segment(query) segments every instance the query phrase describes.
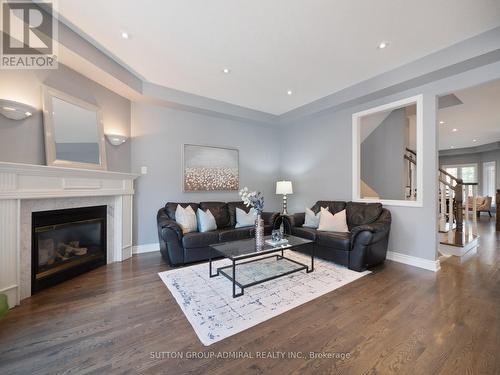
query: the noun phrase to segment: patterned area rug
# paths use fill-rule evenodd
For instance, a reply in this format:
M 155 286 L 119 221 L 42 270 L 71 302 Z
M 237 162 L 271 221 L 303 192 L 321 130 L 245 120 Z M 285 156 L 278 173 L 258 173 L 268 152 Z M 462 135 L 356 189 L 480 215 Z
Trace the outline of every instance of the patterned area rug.
M 207 346 L 249 328 L 336 289 L 370 273 L 370 271 L 356 272 L 331 262 L 315 258 L 315 271 L 308 273 L 304 270 L 244 289 L 244 296 L 232 298 L 232 282 L 222 275 L 210 278 L 207 263 L 176 269 L 159 273 L 160 277 L 177 301 L 202 343 Z M 250 263 L 240 270 L 237 265 L 237 280 L 239 270 L 246 283 L 256 277 L 262 277 L 262 269 L 268 271 L 274 267 L 283 271 L 290 265 L 272 258 L 258 261 L 266 264 Z M 311 263 L 309 256 L 289 250 L 284 255 L 307 265 Z M 222 259 L 212 263 L 216 267 L 232 264 L 228 259 Z M 236 292 L 240 292 L 238 286 Z

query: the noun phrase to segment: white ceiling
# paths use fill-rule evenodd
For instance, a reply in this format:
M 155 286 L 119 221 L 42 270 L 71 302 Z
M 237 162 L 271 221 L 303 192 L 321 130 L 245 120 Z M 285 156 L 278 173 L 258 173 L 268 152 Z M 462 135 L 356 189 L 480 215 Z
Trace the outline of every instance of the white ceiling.
M 60 14 L 70 23 L 146 80 L 160 85 L 274 114 L 281 114 L 475 35 L 500 25 L 500 0 L 375 0 L 330 0 L 141 0 L 65 0 L 58 2 Z M 376 49 L 381 40 L 389 41 L 389 47 L 383 50 Z M 130 40 L 121 39 L 122 30 L 130 34 Z M 221 72 L 224 67 L 231 68 L 231 74 L 225 75 Z M 286 95 L 288 89 L 293 90 L 293 96 Z
M 454 93 L 463 103 L 463 104 L 440 109 L 438 112 L 438 121 L 445 121 L 445 124 L 439 124 L 439 150 L 451 149 L 452 145 L 454 149 L 477 146 L 493 142 L 500 141 L 500 80 L 496 80 L 482 85 L 455 92 Z M 456 132 L 451 131 L 455 128 Z M 472 141 L 476 138 L 476 142 Z

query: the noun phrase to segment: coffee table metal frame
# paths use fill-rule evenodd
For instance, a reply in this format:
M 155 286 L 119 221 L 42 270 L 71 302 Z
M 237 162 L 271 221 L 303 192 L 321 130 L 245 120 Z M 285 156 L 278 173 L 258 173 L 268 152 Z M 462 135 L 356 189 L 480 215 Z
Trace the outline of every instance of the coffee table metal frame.
M 233 298 L 239 297 L 244 295 L 244 289 L 262 283 L 300 271 L 305 270 L 309 273 L 314 271 L 315 243 L 312 241 L 301 244 L 289 245 L 284 245 L 277 247 L 260 251 L 252 252 L 248 254 L 243 254 L 239 256 L 228 256 L 209 245 L 209 276 L 212 278 L 220 275 L 221 274 L 232 281 L 232 292 Z M 300 266 L 298 268 L 271 276 L 267 278 L 246 284 L 239 283 L 236 279 L 236 266 L 249 263 L 256 262 L 274 257 L 278 260 L 285 259 Z M 307 244 L 311 245 L 311 262 L 310 266 L 304 264 L 285 256 L 284 254 L 284 250 L 292 250 L 297 247 L 302 246 Z M 226 266 L 218 267 L 215 274 L 212 273 L 213 252 L 231 260 L 233 264 Z M 232 276 L 219 271 L 230 268 Z M 245 262 L 241 262 L 237 263 L 237 261 L 253 258 L 258 257 L 257 259 L 253 259 Z M 280 253 L 282 254 L 276 254 L 265 257 L 260 257 L 264 254 Z M 236 293 L 236 285 L 241 289 L 241 293 Z

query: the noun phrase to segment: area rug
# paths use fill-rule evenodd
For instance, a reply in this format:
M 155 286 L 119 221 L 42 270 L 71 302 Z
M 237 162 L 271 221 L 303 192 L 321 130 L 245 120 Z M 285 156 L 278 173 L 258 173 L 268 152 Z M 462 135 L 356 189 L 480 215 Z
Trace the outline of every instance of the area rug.
M 209 278 L 208 263 L 200 264 L 159 273 L 160 277 L 175 298 L 202 343 L 207 346 L 258 324 L 323 295 L 364 276 L 371 271 L 356 272 L 344 267 L 322 259 L 315 259 L 315 268 L 313 272 L 307 274 L 304 270 L 260 284 L 245 289 L 243 297 L 232 298 L 232 282 L 222 275 Z M 286 256 L 305 264 L 310 264 L 310 257 L 294 251 L 287 251 Z M 252 277 L 252 272 L 258 273 L 259 267 L 250 262 L 251 267 L 247 267 L 244 271 L 246 277 Z M 228 259 L 222 259 L 213 263 L 215 267 L 232 264 Z M 260 261 L 275 262 L 275 258 Z M 241 270 L 237 267 L 237 272 Z

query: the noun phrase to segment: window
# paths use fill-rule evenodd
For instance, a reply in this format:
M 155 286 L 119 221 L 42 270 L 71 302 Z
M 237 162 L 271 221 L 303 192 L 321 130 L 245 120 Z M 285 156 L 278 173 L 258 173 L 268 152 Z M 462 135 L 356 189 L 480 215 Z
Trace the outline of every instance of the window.
M 448 173 L 458 178 L 462 179 L 464 183 L 477 183 L 477 176 L 478 164 L 465 164 L 463 165 L 453 165 L 443 166 L 443 169 Z
M 453 176 L 458 178 L 458 169 L 455 167 L 446 167 L 445 170 L 448 173 Z M 451 178 L 448 176 L 446 176 L 446 181 L 449 183 L 451 183 Z
M 495 205 L 496 181 L 496 163 L 493 161 L 489 162 L 483 162 L 483 195 L 492 197 L 492 205 Z

